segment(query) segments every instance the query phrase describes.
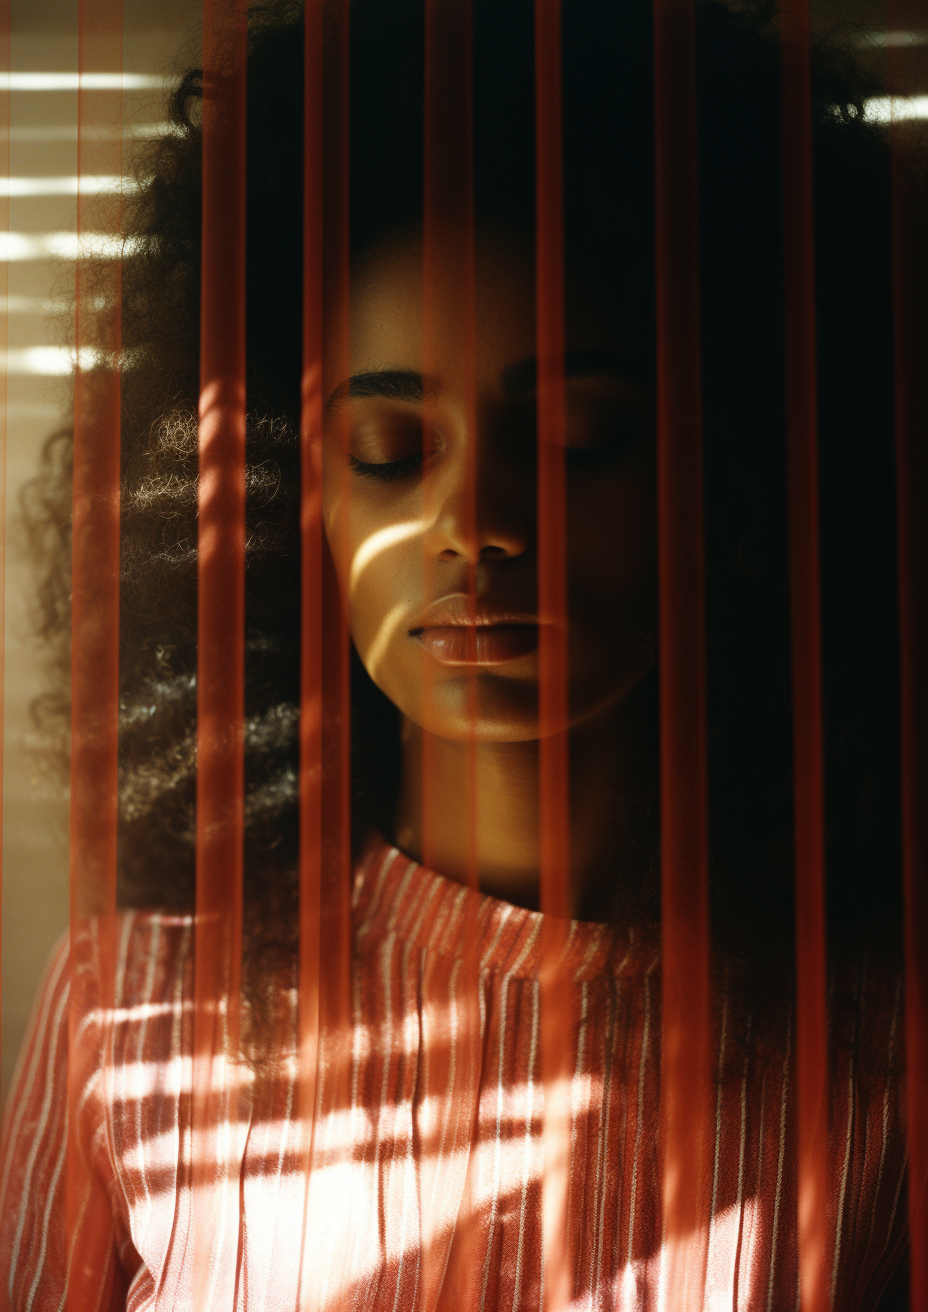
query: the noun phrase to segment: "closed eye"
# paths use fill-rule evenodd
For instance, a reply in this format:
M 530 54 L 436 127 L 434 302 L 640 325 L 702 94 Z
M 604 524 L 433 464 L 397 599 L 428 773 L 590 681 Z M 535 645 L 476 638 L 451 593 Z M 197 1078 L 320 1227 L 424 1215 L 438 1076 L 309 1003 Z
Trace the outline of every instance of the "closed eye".
M 410 476 L 418 471 L 422 464 L 422 452 L 418 451 L 406 457 L 396 460 L 384 462 L 365 462 L 352 455 L 348 456 L 350 468 L 359 476 L 380 481 L 389 481 Z

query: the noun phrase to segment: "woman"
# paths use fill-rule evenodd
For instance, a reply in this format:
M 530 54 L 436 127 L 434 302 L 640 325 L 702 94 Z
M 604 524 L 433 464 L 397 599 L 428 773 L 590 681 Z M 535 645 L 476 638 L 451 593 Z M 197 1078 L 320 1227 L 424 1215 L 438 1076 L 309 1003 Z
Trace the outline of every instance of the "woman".
M 14 1308 L 57 1308 L 76 1281 L 101 1307 L 538 1307 L 542 1301 L 539 980 L 547 961 L 539 903 L 532 6 L 521 1 L 475 5 L 476 421 L 470 420 L 459 288 L 461 215 L 453 210 L 434 230 L 437 307 L 424 331 L 422 278 L 422 9 L 410 2 L 352 4 L 350 364 L 327 354 L 323 520 L 352 638 L 353 1010 L 347 1095 L 339 1082 L 336 1035 L 324 1038 L 311 1176 L 305 1126 L 294 1110 L 302 15 L 275 4 L 254 14 L 248 70 L 249 485 L 245 1040 L 215 1088 L 216 1112 L 205 1141 L 191 1139 L 199 137 L 194 73 L 172 99 L 177 135 L 158 144 L 131 227 L 141 251 L 126 269 L 121 636 L 120 968 L 115 1011 L 101 1007 L 93 969 L 73 979 L 83 1020 L 72 1060 L 83 1192 L 64 1199 L 67 953 L 58 953 L 27 1043 L 6 1125 L 1 1245 Z M 559 977 L 570 1018 L 569 1232 L 573 1307 L 656 1309 L 665 1297 L 658 1155 L 660 964 L 658 950 L 652 94 L 650 9 L 572 0 L 564 8 L 568 652 L 572 923 Z M 715 1120 L 705 1226 L 692 1241 L 708 1308 L 796 1306 L 796 1177 L 793 1075 L 779 62 L 763 13 L 748 21 L 713 3 L 701 9 L 699 36 L 701 282 L 706 438 Z M 820 52 L 814 64 L 831 910 L 831 1303 L 841 1310 L 880 1303 L 904 1251 L 886 142 L 862 120 L 866 84 L 843 56 Z M 64 444 L 32 492 L 38 522 L 66 524 Z M 48 640 L 62 642 L 63 555 L 51 561 Z M 327 294 L 333 323 L 343 310 L 336 281 Z

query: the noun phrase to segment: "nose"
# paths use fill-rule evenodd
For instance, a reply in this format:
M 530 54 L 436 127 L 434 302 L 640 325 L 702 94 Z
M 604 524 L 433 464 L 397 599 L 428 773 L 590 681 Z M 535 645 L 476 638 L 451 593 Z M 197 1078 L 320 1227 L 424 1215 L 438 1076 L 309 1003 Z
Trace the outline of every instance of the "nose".
M 426 476 L 424 492 L 428 526 L 425 535 L 425 549 L 432 558 L 446 562 L 461 560 L 469 564 L 520 556 L 528 550 L 530 539 L 530 513 L 520 489 L 533 499 L 533 491 L 517 487 L 512 471 L 503 470 L 497 462 L 479 453 L 475 468 L 469 472 L 463 459 L 448 463 L 442 470 Z

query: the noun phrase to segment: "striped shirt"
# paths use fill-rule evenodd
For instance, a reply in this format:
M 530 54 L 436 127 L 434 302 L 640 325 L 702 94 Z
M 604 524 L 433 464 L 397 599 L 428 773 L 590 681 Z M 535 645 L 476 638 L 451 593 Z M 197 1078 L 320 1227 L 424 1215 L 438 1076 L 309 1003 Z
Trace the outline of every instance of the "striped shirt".
M 462 888 L 377 841 L 358 865 L 354 901 L 353 1018 L 348 1081 L 331 1080 L 323 1052 L 312 1172 L 306 1185 L 307 1130 L 300 1118 L 296 1061 L 284 1058 L 270 1074 L 235 1061 L 221 1067 L 208 1148 L 211 1172 L 191 1183 L 192 920 L 138 911 L 120 916 L 115 1009 L 95 1005 L 92 965 L 70 972 L 67 942 L 51 961 L 8 1102 L 0 1163 L 0 1263 L 15 1312 L 63 1312 L 68 1288 L 81 1287 L 80 1309 L 293 1311 L 305 1298 L 322 1310 L 418 1312 L 468 1303 L 484 1312 L 542 1307 L 541 1199 L 543 1090 L 538 1079 L 544 916 Z M 564 990 L 572 1010 L 568 1221 L 574 1309 L 649 1312 L 668 1306 L 662 1281 L 658 1125 L 660 1006 L 657 942 L 647 934 L 574 921 L 562 959 Z M 723 1004 L 716 1032 L 715 1122 L 711 1127 L 711 1206 L 691 1251 L 705 1273 L 704 1312 L 777 1312 L 798 1307 L 796 1136 L 790 1027 L 763 1057 L 741 1042 Z M 833 1250 L 828 1256 L 833 1307 L 845 1312 L 874 1308 L 905 1247 L 905 1153 L 900 990 L 862 981 L 855 1034 L 833 1055 L 830 1116 Z M 80 993 L 70 1072 L 78 1170 L 66 1156 L 69 989 Z M 297 998 L 292 989 L 280 1020 L 282 1049 L 293 1050 Z

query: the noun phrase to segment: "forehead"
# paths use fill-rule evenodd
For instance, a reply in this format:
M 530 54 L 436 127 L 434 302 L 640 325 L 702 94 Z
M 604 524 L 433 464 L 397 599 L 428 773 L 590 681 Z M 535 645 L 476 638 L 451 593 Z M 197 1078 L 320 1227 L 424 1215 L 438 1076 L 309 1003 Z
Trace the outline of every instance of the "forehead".
M 474 243 L 472 291 L 468 289 L 466 249 L 458 233 L 438 232 L 431 245 L 428 277 L 424 277 L 422 240 L 417 236 L 403 237 L 377 247 L 358 262 L 351 284 L 351 373 L 394 368 L 413 368 L 447 376 L 460 370 L 472 339 L 478 375 L 499 375 L 509 364 L 535 356 L 535 254 L 531 241 L 509 232 L 479 232 Z M 571 269 L 567 277 L 566 348 L 575 350 L 606 348 L 628 353 L 622 318 L 592 272 Z M 473 306 L 472 324 L 467 310 Z

